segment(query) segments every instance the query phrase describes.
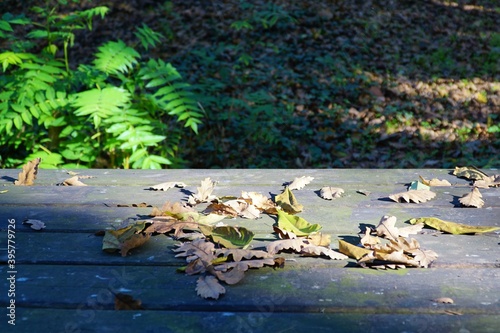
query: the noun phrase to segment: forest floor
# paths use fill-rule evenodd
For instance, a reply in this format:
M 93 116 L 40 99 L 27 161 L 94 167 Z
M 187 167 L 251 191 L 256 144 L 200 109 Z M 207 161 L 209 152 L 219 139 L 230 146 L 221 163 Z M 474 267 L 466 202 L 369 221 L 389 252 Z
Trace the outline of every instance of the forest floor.
M 73 59 L 81 59 L 95 52 L 97 46 L 111 39 L 121 39 L 131 43 L 136 40 L 133 27 L 145 24 L 164 35 L 164 42 L 150 54 L 172 63 L 197 92 L 206 117 L 198 135 L 189 134 L 178 150 L 185 162 L 184 166 L 196 168 L 238 168 L 249 167 L 272 168 L 321 168 L 326 167 L 369 168 L 448 167 L 470 164 L 480 167 L 500 167 L 500 5 L 497 0 L 359 1 L 306 1 L 220 0 L 132 1 L 120 2 L 96 0 L 91 5 L 106 5 L 112 9 L 104 20 L 96 20 L 93 31 L 77 38 L 77 44 L 71 52 L 80 53 Z

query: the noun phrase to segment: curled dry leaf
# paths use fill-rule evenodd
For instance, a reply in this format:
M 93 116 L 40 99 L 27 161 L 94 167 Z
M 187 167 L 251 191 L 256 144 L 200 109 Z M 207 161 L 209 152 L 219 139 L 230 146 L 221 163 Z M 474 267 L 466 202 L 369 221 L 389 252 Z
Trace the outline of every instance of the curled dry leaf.
M 233 209 L 237 212 L 237 216 L 238 216 L 249 219 L 256 219 L 260 218 L 260 212 L 258 208 L 252 204 L 242 199 L 236 199 L 234 200 L 230 200 L 225 202 L 225 204 Z
M 365 248 L 354 245 L 343 240 L 339 240 L 339 251 L 344 254 L 351 258 L 358 260 L 372 252 L 371 250 L 365 249 Z
M 61 184 L 61 185 L 66 186 L 87 186 L 87 184 L 85 184 L 79 180 L 79 176 L 74 176 L 64 180 Z
M 335 251 L 330 248 L 310 244 L 305 246 L 301 249 L 301 254 L 304 256 L 324 256 L 331 259 L 336 260 L 344 260 L 348 258 L 348 256 L 344 254 Z
M 459 199 L 459 202 L 463 205 L 469 207 L 474 207 L 479 208 L 483 207 L 484 203 L 482 199 L 482 195 L 477 187 L 474 187 L 471 192 L 465 195 Z
M 308 184 L 315 178 L 313 177 L 307 176 L 304 176 L 300 177 L 296 177 L 288 186 L 290 190 L 299 190 L 303 188 Z
M 360 242 L 364 247 L 369 248 L 370 248 L 375 245 L 380 243 L 381 242 L 379 237 L 376 237 L 371 235 L 372 229 L 367 227 L 365 230 L 365 235 L 361 238 Z
M 265 196 L 260 193 L 254 192 L 248 192 L 242 191 L 241 196 L 242 199 L 246 200 L 250 199 L 251 200 L 251 204 L 261 211 L 265 212 L 269 214 L 277 214 L 276 209 L 276 205 L 272 200 Z
M 281 207 L 284 211 L 291 214 L 295 214 L 301 212 L 303 209 L 303 205 L 299 204 L 293 193 L 289 188 L 290 187 L 286 187 L 284 191 L 280 194 L 275 197 L 275 201 L 277 205 Z
M 397 202 L 403 202 L 403 201 L 408 203 L 412 202 L 417 203 L 424 202 L 433 199 L 436 195 L 437 194 L 429 190 L 408 190 L 410 191 L 394 194 L 389 196 L 390 199 Z
M 266 251 L 271 254 L 275 254 L 278 253 L 283 250 L 292 250 L 298 253 L 302 250 L 302 248 L 308 245 L 310 245 L 309 244 L 305 238 L 298 238 L 294 239 L 291 239 L 277 240 L 270 243 L 266 246 Z
M 41 161 L 41 158 L 35 158 L 34 160 L 27 162 L 24 166 L 23 164 L 22 170 L 18 175 L 18 180 L 14 181 L 14 185 L 21 186 L 30 186 L 34 184 L 34 179 L 35 181 L 38 171 L 38 167 Z
M 418 224 L 408 227 L 400 228 L 394 227 L 397 220 L 395 216 L 383 216 L 380 221 L 378 226 L 376 227 L 376 231 L 378 236 L 382 236 L 390 240 L 396 240 L 400 236 L 406 237 L 410 234 L 415 234 L 419 232 L 423 228 L 424 224 Z
M 432 301 L 437 303 L 448 304 L 454 304 L 454 303 L 453 299 L 452 299 L 448 297 L 442 297 L 434 299 Z
M 45 228 L 45 223 L 40 220 L 32 219 L 28 219 L 24 221 L 23 220 L 23 224 L 31 225 L 30 226 L 31 228 L 38 231 Z
M 181 182 L 164 182 L 150 187 L 149 189 L 154 190 L 167 191 L 167 190 L 175 187 L 182 188 L 186 187 L 187 186 L 185 183 Z
M 467 167 L 455 167 L 453 174 L 454 175 L 461 178 L 465 178 L 471 180 L 479 180 L 484 179 L 488 177 L 489 176 L 477 168 L 473 166 L 468 166 L 470 167 L 465 166 Z
M 442 179 L 444 180 L 441 180 L 434 178 L 430 180 L 426 180 L 424 177 L 420 176 L 419 176 L 422 183 L 428 186 L 432 186 L 436 187 L 441 186 L 451 186 L 451 184 L 448 180 Z
M 423 223 L 427 226 L 441 231 L 453 234 L 468 234 L 483 233 L 495 231 L 500 229 L 500 227 L 494 226 L 473 226 L 454 222 L 446 221 L 437 218 L 431 217 L 423 217 L 421 218 L 416 218 L 408 220 L 412 224 L 416 224 Z
M 119 294 L 114 294 L 115 296 L 114 305 L 115 303 L 115 310 L 136 310 L 143 309 L 141 300 L 137 300 L 132 297 L 132 296 L 122 293 L 117 293 Z
M 324 234 L 320 232 L 316 232 L 312 233 L 307 236 L 307 240 L 312 244 L 318 246 L 322 246 L 327 247 L 330 245 L 331 241 L 331 235 L 328 234 Z
M 327 186 L 320 189 L 320 196 L 324 199 L 328 200 L 332 200 L 341 196 L 344 192 L 345 191 L 341 188 L 331 187 Z
M 215 253 L 217 257 L 218 256 L 228 257 L 231 256 L 233 261 L 237 262 L 246 259 L 248 260 L 254 258 L 260 259 L 267 258 L 273 258 L 272 255 L 265 251 L 259 250 L 237 249 L 217 249 Z
M 218 198 L 212 194 L 213 191 L 217 183 L 216 181 L 213 181 L 208 177 L 201 181 L 201 186 L 197 188 L 197 193 L 192 194 L 188 199 L 188 204 L 192 206 L 193 206 L 199 203 L 212 201 L 213 200 Z
M 500 186 L 500 175 L 492 175 L 492 176 L 484 178 L 480 180 L 476 180 L 473 185 L 476 187 L 485 188 L 493 187 L 497 187 Z
M 198 295 L 204 298 L 218 299 L 221 295 L 225 294 L 225 289 L 219 282 L 216 277 L 210 275 L 206 276 L 202 276 L 198 278 L 196 290 Z

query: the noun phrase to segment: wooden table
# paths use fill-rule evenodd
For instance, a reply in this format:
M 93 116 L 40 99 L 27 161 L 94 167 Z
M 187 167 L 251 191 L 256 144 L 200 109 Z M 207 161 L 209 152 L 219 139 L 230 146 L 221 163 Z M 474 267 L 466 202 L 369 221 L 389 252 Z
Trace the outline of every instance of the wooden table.
M 195 291 L 197 277 L 175 272 L 186 263 L 182 258 L 175 258 L 172 247 L 179 242 L 163 235 L 156 236 L 143 246 L 132 250 L 126 257 L 101 251 L 102 237 L 93 234 L 97 231 L 116 227 L 150 213 L 152 208 L 120 207 L 116 205 L 146 202 L 154 206 L 186 200 L 188 191 L 195 191 L 201 180 L 208 177 L 219 182 L 213 194 L 239 196 L 242 191 L 255 191 L 269 196 L 281 193 L 284 183 L 301 176 L 311 176 L 315 179 L 302 190 L 293 192 L 305 209 L 299 215 L 312 223 L 321 223 L 323 232 L 332 234 L 332 248 L 338 248 L 338 238 L 356 242 L 361 225 L 377 225 L 382 215 L 395 215 L 400 227 L 410 218 L 429 216 L 472 225 L 500 225 L 500 188 L 481 189 L 485 205 L 482 209 L 458 207 L 458 198 L 470 191 L 469 181 L 452 176 L 448 170 L 162 170 L 158 171 L 90 170 L 79 172 L 96 177 L 84 180 L 86 187 L 55 186 L 70 176 L 63 170 L 40 170 L 34 186 L 13 186 L 19 170 L 1 170 L 0 193 L 1 261 L 0 273 L 2 284 L 0 296 L 2 332 L 322 332 L 497 332 L 500 328 L 500 239 L 497 232 L 486 235 L 453 235 L 428 232 L 412 236 L 425 248 L 434 250 L 439 256 L 430 268 L 412 268 L 397 270 L 377 270 L 357 267 L 355 260 L 333 260 L 301 257 L 296 254 L 285 254 L 287 260 L 283 269 L 263 268 L 248 271 L 242 282 L 226 287 L 227 293 L 217 300 L 201 299 Z M 418 204 L 398 203 L 387 199 L 388 195 L 406 190 L 406 185 L 420 176 L 449 180 L 454 186 L 431 188 L 438 195 L 433 200 Z M 256 233 L 253 248 L 262 247 L 276 238 L 271 226 L 277 221 L 272 216 L 264 215 L 260 220 L 234 219 L 224 221 L 229 224 L 244 226 Z M 141 300 L 144 310 L 114 311 L 114 293 L 125 293 Z M 327 185 L 345 189 L 343 197 L 330 201 L 323 200 L 318 194 L 320 188 Z M 15 224 L 15 267 L 8 268 L 8 224 Z M 184 189 L 173 188 L 165 192 L 147 190 L 150 186 L 167 181 L 179 181 L 189 185 Z M 24 219 L 38 219 L 45 223 L 46 229 L 37 231 L 22 223 Z M 15 327 L 9 324 L 9 305 L 15 300 Z M 455 304 L 443 304 L 433 301 L 441 297 L 452 298 Z M 371 191 L 367 197 L 357 190 Z

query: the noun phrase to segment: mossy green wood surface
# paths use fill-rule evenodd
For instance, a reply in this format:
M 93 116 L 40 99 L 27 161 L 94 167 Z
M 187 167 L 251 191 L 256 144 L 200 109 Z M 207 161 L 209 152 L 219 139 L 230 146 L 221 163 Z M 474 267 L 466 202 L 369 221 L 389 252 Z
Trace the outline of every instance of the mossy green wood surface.
M 432 268 L 379 271 L 357 268 L 353 260 L 332 260 L 299 257 L 295 254 L 280 254 L 287 258 L 284 269 L 263 268 L 249 271 L 239 284 L 227 287 L 227 294 L 217 301 L 203 300 L 195 293 L 196 277 L 175 272 L 186 261 L 174 257 L 172 250 L 177 241 L 163 235 L 154 236 L 144 245 L 131 251 L 127 257 L 102 251 L 102 237 L 93 235 L 95 231 L 119 227 L 134 220 L 146 218 L 153 208 L 118 207 L 117 204 L 137 204 L 143 202 L 160 207 L 166 201 L 183 201 L 208 176 L 218 182 L 213 194 L 238 196 L 243 191 L 255 191 L 270 196 L 282 193 L 284 183 L 304 175 L 316 178 L 310 184 L 293 194 L 305 208 L 298 216 L 322 226 L 322 232 L 332 234 L 332 248 L 338 248 L 338 239 L 357 242 L 361 224 L 376 226 L 383 215 L 395 215 L 399 221 L 395 225 L 402 227 L 407 219 L 428 216 L 474 225 L 500 225 L 499 188 L 481 190 L 486 206 L 481 209 L 459 208 L 456 198 L 469 191 L 468 182 L 450 175 L 448 170 L 165 170 L 161 171 L 81 170 L 81 174 L 97 177 L 82 180 L 88 187 L 72 187 L 54 186 L 70 176 L 62 171 L 41 169 L 33 186 L 12 186 L 20 170 L 2 170 L 0 187 L 8 192 L 0 194 L 0 227 L 5 236 L 9 219 L 16 220 L 17 301 L 26 331 L 45 326 L 48 331 L 64 331 L 67 323 L 85 331 L 108 330 L 112 328 L 133 332 L 140 328 L 161 328 L 172 331 L 235 330 L 261 332 L 272 330 L 295 330 L 342 331 L 365 332 L 386 330 L 415 331 L 431 329 L 452 330 L 484 328 L 498 327 L 500 275 L 500 239 L 496 233 L 480 236 L 423 234 L 414 236 L 423 248 L 434 250 L 439 256 Z M 448 179 L 454 186 L 432 188 L 437 194 L 436 199 L 418 205 L 397 203 L 386 199 L 388 195 L 404 190 L 418 175 Z M 226 219 L 226 223 L 247 228 L 256 234 L 249 248 L 261 249 L 277 237 L 271 231 L 278 218 L 264 214 L 260 220 Z M 145 311 L 114 311 L 110 290 L 124 292 L 142 300 Z M 329 201 L 321 199 L 318 194 L 321 186 L 336 186 L 346 190 L 342 197 Z M 150 191 L 149 187 L 166 181 L 180 181 L 189 185 L 184 189 L 173 188 L 167 191 Z M 43 231 L 36 231 L 21 223 L 25 218 L 40 219 L 47 225 Z M 430 300 L 449 296 L 456 302 L 452 305 L 438 304 Z M 7 293 L 1 293 L 0 300 L 2 307 L 8 303 Z M 0 248 L 7 249 L 7 237 L 1 237 Z M 1 276 L 7 276 L 6 264 L 0 267 Z M 1 251 L 0 260 L 6 262 L 8 253 Z M 457 312 L 463 316 L 446 316 L 446 311 Z M 371 191 L 369 196 L 360 195 L 357 190 Z M 167 318 L 180 318 L 171 323 Z

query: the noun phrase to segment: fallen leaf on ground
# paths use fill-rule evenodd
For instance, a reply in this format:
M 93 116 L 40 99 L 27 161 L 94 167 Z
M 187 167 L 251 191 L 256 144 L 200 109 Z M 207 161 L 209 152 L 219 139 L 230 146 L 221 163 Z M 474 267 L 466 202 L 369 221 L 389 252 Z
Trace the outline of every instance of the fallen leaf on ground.
M 430 180 L 426 180 L 424 177 L 420 176 L 419 176 L 421 180 L 422 183 L 428 186 L 436 186 L 434 187 L 441 186 L 451 186 L 451 183 L 445 179 L 441 180 L 434 178 Z
M 175 187 L 182 188 L 186 187 L 187 186 L 185 183 L 181 182 L 166 182 L 151 186 L 149 189 L 154 190 L 167 191 L 167 190 Z
M 301 212 L 303 209 L 303 205 L 299 204 L 293 193 L 289 188 L 290 187 L 286 187 L 284 191 L 280 194 L 275 197 L 275 203 L 279 206 L 286 212 L 291 214 L 295 214 Z
M 137 247 L 145 243 L 149 238 L 150 234 L 142 234 L 143 230 L 151 223 L 143 220 L 132 225 L 122 228 L 115 230 L 106 230 L 104 236 L 103 241 L 102 250 L 109 252 L 114 252 L 118 250 L 120 251 L 122 256 L 126 256 L 127 252 L 132 248 Z
M 198 278 L 196 290 L 198 295 L 204 298 L 208 298 L 217 299 L 225 293 L 225 289 L 219 282 L 216 277 L 210 275 L 206 276 L 202 276 Z
M 471 180 L 479 180 L 483 179 L 488 178 L 488 175 L 477 168 L 473 166 L 467 167 L 455 167 L 453 174 L 454 175 L 461 178 L 465 178 Z
M 64 186 L 87 186 L 87 184 L 85 184 L 79 180 L 79 176 L 74 176 L 64 180 L 61 184 Z
M 473 184 L 474 186 L 483 188 L 496 187 L 500 186 L 500 175 L 494 175 L 487 177 L 480 180 L 476 180 Z
M 344 254 L 335 251 L 330 248 L 311 244 L 304 246 L 301 250 L 301 254 L 305 256 L 324 256 L 334 260 L 343 260 L 348 258 L 348 256 Z
M 371 194 L 371 191 L 360 189 L 362 190 L 357 190 L 356 192 L 363 195 L 368 196 Z
M 192 194 L 188 199 L 188 204 L 192 206 L 204 202 L 209 202 L 217 198 L 216 196 L 212 195 L 212 193 L 217 183 L 216 181 L 213 181 L 208 177 L 201 181 L 201 186 L 197 188 L 197 193 Z
M 205 239 L 198 239 L 191 242 L 185 242 L 177 245 L 177 247 L 171 251 L 178 253 L 174 257 L 186 257 L 186 262 L 191 262 L 199 258 L 208 263 L 210 263 L 217 258 L 215 255 L 215 247 L 214 243 L 206 241 Z
M 436 196 L 436 193 L 433 192 L 429 190 L 408 190 L 410 191 L 394 194 L 389 196 L 390 199 L 397 202 L 403 202 L 400 200 L 402 200 L 408 203 L 412 202 L 417 203 L 424 202 L 430 200 Z
M 317 224 L 311 224 L 301 217 L 289 214 L 281 210 L 278 210 L 278 227 L 283 230 L 289 231 L 300 237 L 301 236 L 306 236 L 321 229 L 321 225 Z
M 364 247 L 369 248 L 370 248 L 375 245 L 381 243 L 381 241 L 379 237 L 376 237 L 371 235 L 372 229 L 367 227 L 365 230 L 365 235 L 361 238 L 360 242 Z
M 361 247 L 354 245 L 343 240 L 339 240 L 339 251 L 344 254 L 351 258 L 358 260 L 372 252 L 371 250 Z
M 266 251 L 271 254 L 275 254 L 278 253 L 283 250 L 292 250 L 298 253 L 300 253 L 301 249 L 305 246 L 310 244 L 304 239 L 306 238 L 297 238 L 293 239 L 289 239 L 277 240 L 270 243 L 266 246 Z
M 331 235 L 327 234 L 324 234 L 320 232 L 313 232 L 307 236 L 307 240 L 312 244 L 318 246 L 322 246 L 327 247 L 330 245 L 331 241 Z
M 442 297 L 434 299 L 432 301 L 437 303 L 448 304 L 454 304 L 454 303 L 453 299 L 452 299 L 448 297 Z
M 38 167 L 41 161 L 41 158 L 35 158 L 34 160 L 27 162 L 24 166 L 23 164 L 22 170 L 18 175 L 18 180 L 14 181 L 14 185 L 21 186 L 30 186 L 34 184 L 34 180 L 36 179 L 38 171 Z
M 392 240 L 396 240 L 400 236 L 406 237 L 410 234 L 416 234 L 423 228 L 424 224 L 418 224 L 411 226 L 400 228 L 394 227 L 397 220 L 395 216 L 383 216 L 375 230 L 378 236 L 382 236 L 388 239 Z
M 328 200 L 332 200 L 341 196 L 344 192 L 344 191 L 342 188 L 330 187 L 327 186 L 320 189 L 320 196 L 324 199 Z
M 235 200 L 231 200 L 224 202 L 225 205 L 230 207 L 236 211 L 237 215 L 238 216 L 249 219 L 256 219 L 260 218 L 260 212 L 257 208 L 257 207 L 250 203 L 249 203 L 243 199 L 233 199 Z
M 215 227 L 200 225 L 199 227 L 203 234 L 208 237 L 212 239 L 214 243 L 219 244 L 227 248 L 244 248 L 248 247 L 254 236 L 253 232 L 243 227 L 227 226 L 223 226 Z
M 315 178 L 313 177 L 307 176 L 304 176 L 300 177 L 296 177 L 288 186 L 290 190 L 299 190 L 303 188 L 308 184 Z
M 23 224 L 27 224 L 30 225 L 31 228 L 35 230 L 40 230 L 45 228 L 45 223 L 40 220 L 32 219 L 28 219 L 24 221 L 23 220 Z
M 459 198 L 459 202 L 463 205 L 469 207 L 474 207 L 479 208 L 483 207 L 484 203 L 482 199 L 482 195 L 477 187 L 474 187 L 471 192 Z
M 453 234 L 465 234 L 484 233 L 494 231 L 500 229 L 500 227 L 492 226 L 474 226 L 463 224 L 447 221 L 432 217 L 423 217 L 421 218 L 415 218 L 408 220 L 412 224 L 416 224 L 423 223 L 427 226 L 441 231 Z
M 140 208 L 151 207 L 153 206 L 144 202 L 141 203 L 135 204 L 118 204 L 115 206 L 120 207 L 131 207 Z
M 131 296 L 126 294 L 120 293 L 116 294 L 114 294 L 115 296 L 114 305 L 115 303 L 115 310 L 139 310 L 144 308 L 141 305 L 141 300 L 137 300 L 135 299 Z
M 260 193 L 254 192 L 248 192 L 242 191 L 241 196 L 241 198 L 246 200 L 250 199 L 252 204 L 259 209 L 259 210 L 269 214 L 277 214 L 276 209 L 276 205 L 272 200 L 265 196 Z
M 174 230 L 173 238 L 180 238 L 184 236 L 184 230 L 191 231 L 198 230 L 200 224 L 192 220 L 188 219 L 185 221 L 176 219 L 176 218 L 165 216 L 163 217 L 158 217 L 148 220 L 151 224 L 147 226 L 145 230 L 149 233 L 158 233 L 165 234 L 170 232 Z
M 236 262 L 240 261 L 244 259 L 250 259 L 255 258 L 259 259 L 268 258 L 273 258 L 272 255 L 265 251 L 259 250 L 237 249 L 217 249 L 215 252 L 216 256 L 232 257 L 232 260 Z

